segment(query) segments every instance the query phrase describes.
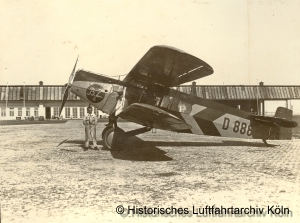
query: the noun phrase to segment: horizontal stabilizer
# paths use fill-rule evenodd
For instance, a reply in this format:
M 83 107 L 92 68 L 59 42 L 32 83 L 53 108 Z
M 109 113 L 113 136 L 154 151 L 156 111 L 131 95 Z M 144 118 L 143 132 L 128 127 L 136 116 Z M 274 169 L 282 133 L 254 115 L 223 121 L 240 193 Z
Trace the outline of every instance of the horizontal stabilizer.
M 260 116 L 256 116 L 252 115 L 250 119 L 254 121 L 270 123 L 271 124 L 275 124 L 281 127 L 289 128 L 293 128 L 298 126 L 298 123 L 294 121 L 287 120 L 283 118 L 273 117 Z

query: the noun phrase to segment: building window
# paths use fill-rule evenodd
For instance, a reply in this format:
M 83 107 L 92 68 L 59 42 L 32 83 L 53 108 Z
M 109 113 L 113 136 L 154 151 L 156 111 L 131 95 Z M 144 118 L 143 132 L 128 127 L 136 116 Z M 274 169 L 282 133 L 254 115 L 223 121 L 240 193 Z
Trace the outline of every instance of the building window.
M 67 107 L 65 109 L 65 118 L 70 118 L 70 109 L 71 108 Z
M 83 118 L 84 116 L 84 107 L 80 107 L 80 118 Z
M 18 108 L 18 116 L 22 116 L 22 108 Z
M 10 108 L 10 116 L 14 116 L 14 108 Z
M 59 107 L 54 107 L 53 109 L 53 113 L 54 117 L 59 117 L 59 109 L 60 111 Z
M 38 117 L 38 108 L 36 106 L 34 109 L 34 116 L 37 117 Z
M 1 117 L 6 117 L 6 109 L 5 108 L 3 109 L 2 107 L 1 112 Z
M 77 107 L 73 107 L 73 118 L 78 118 L 78 116 Z
M 26 116 L 30 116 L 30 108 L 26 108 Z

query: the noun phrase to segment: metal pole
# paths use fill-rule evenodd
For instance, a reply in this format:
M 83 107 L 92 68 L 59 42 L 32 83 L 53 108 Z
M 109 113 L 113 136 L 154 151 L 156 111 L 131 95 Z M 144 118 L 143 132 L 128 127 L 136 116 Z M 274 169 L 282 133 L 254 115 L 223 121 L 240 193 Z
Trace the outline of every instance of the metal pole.
M 258 86 L 258 78 L 257 80 L 257 94 L 256 92 L 257 100 L 257 114 L 260 115 L 260 111 L 258 99 L 258 89 L 259 91 Z
M 5 111 L 5 115 L 6 121 L 8 116 L 7 112 L 8 98 L 8 83 L 7 81 L 6 94 L 5 93 L 6 100 L 6 104 Z
M 6 108 L 7 110 L 8 98 L 8 82 L 7 82 L 6 95 L 5 93 L 6 101 Z M 6 112 L 6 111 L 5 110 L 5 112 Z
M 24 100 L 23 101 L 23 105 L 25 109 L 25 82 L 23 82 L 24 86 L 23 91 L 23 98 Z M 26 114 L 26 113 L 25 112 L 25 114 Z

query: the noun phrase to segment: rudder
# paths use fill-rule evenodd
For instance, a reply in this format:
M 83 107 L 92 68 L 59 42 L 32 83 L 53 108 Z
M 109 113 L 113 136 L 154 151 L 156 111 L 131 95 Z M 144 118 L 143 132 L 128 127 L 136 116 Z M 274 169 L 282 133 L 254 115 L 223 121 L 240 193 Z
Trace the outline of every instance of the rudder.
M 288 140 L 292 139 L 292 128 L 288 128 L 280 127 L 275 136 L 275 139 L 282 140 Z M 293 111 L 289 109 L 282 107 L 278 107 L 275 114 L 275 117 L 282 118 L 292 121 L 292 117 Z

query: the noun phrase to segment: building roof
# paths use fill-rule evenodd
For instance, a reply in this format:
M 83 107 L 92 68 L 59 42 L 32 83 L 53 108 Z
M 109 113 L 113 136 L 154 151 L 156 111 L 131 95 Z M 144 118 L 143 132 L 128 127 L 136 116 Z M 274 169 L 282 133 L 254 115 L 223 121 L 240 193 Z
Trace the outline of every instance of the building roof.
M 58 85 L 46 86 L 41 86 L 37 85 L 35 86 L 0 86 L 0 100 L 24 100 L 24 98 L 29 101 L 32 100 L 61 100 L 63 99 L 63 95 L 65 88 L 65 86 Z M 70 91 L 68 98 L 68 100 L 82 100 Z
M 300 99 L 300 86 L 268 86 L 264 85 L 260 86 L 254 85 L 218 85 L 214 86 L 210 85 L 204 86 L 197 85 L 195 88 L 195 92 L 197 96 L 202 98 L 216 100 L 255 100 L 259 99 L 266 100 L 283 100 L 296 99 Z M 192 86 L 182 86 L 178 87 L 178 90 L 186 93 L 191 94 Z
M 199 97 L 207 99 L 216 100 L 255 100 L 259 99 L 266 100 L 279 100 L 300 99 L 300 86 L 269 86 L 265 85 L 261 86 L 249 85 L 205 85 L 196 85 L 192 92 L 192 85 L 184 85 L 176 88 L 180 91 L 190 94 L 193 92 Z M 0 101 L 10 100 L 9 101 L 16 100 L 14 101 L 24 100 L 24 96 L 26 101 L 35 100 L 33 101 L 46 100 L 62 100 L 64 91 L 66 86 L 64 85 L 45 85 L 41 86 L 39 85 L 23 86 L 19 85 L 17 86 L 0 86 Z M 70 92 L 68 100 L 82 100 L 74 94 Z

